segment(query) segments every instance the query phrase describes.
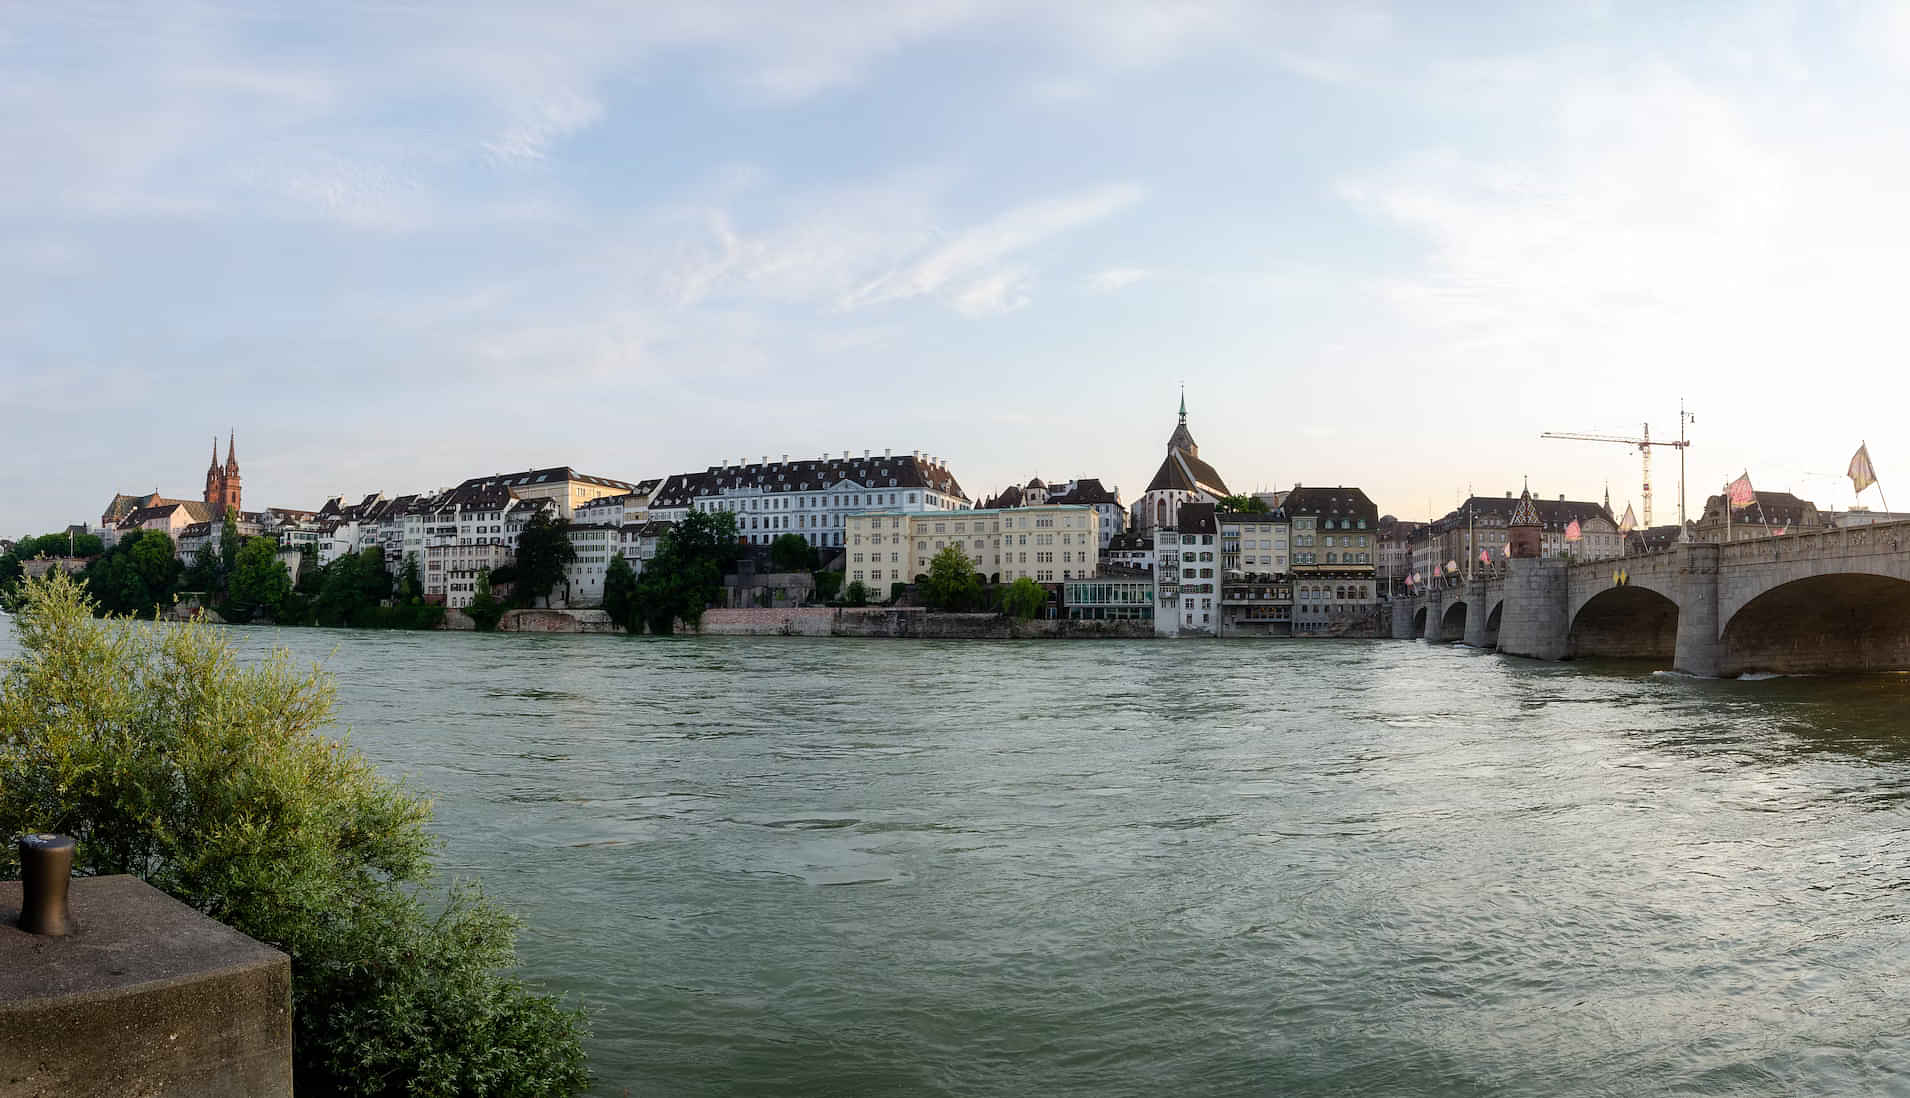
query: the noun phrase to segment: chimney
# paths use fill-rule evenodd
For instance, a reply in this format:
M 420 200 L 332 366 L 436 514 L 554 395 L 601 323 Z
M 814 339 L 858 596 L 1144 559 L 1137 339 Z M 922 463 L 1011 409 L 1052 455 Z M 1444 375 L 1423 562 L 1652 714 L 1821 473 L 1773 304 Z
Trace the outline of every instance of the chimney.
M 884 455 L 885 459 L 891 457 L 891 448 L 885 448 Z
M 1566 499 L 1565 493 L 1561 493 L 1558 498 L 1560 502 L 1564 502 Z
M 865 448 L 863 456 L 866 461 L 870 456 L 870 450 Z
M 786 465 L 789 461 L 789 454 L 785 452 L 782 455 L 782 463 Z
M 764 454 L 762 458 L 762 464 L 766 466 L 769 464 L 769 455 Z
M 842 455 L 842 459 L 845 461 L 850 460 L 851 455 L 851 451 L 845 450 Z
M 1508 489 L 1505 493 L 1505 499 L 1512 499 L 1513 495 Z

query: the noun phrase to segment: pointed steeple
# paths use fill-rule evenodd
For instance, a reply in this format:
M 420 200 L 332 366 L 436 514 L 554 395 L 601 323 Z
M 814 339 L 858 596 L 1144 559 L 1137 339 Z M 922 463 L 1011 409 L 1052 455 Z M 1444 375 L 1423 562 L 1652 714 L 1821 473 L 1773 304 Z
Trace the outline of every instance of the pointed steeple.
M 1178 425 L 1168 440 L 1168 448 L 1170 452 L 1178 450 L 1192 456 L 1198 456 L 1198 448 L 1193 439 L 1187 424 L 1184 388 L 1183 384 L 1180 400 Z
M 235 429 L 229 439 L 229 446 L 225 469 L 228 474 L 237 473 L 239 468 L 236 459 L 236 434 Z M 216 437 L 215 439 L 215 461 L 216 459 Z
M 217 456 L 217 442 L 215 433 L 212 440 L 211 457 L 209 470 L 214 471 L 219 470 L 219 460 Z

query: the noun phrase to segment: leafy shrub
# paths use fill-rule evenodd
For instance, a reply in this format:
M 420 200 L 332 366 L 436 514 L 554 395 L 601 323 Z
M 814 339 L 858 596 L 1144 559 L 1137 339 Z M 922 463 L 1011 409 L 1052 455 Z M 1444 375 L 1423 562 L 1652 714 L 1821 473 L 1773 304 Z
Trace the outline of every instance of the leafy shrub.
M 241 667 L 220 631 L 207 625 L 155 626 L 95 617 L 82 587 L 58 573 L 26 584 L 17 624 L 22 654 L 0 674 L 0 836 L 52 830 L 78 839 L 76 868 L 85 873 L 130 873 L 292 956 L 296 1084 L 301 1094 L 567 1096 L 587 1086 L 581 1014 L 531 990 L 512 974 L 515 920 L 471 888 L 454 887 L 435 914 L 426 900 L 433 879 L 430 803 L 379 777 L 363 757 L 319 732 L 330 718 L 335 686 L 322 672 L 298 670 L 283 651 L 257 666 Z M 0 846 L 0 877 L 19 874 L 17 854 L 11 840 Z

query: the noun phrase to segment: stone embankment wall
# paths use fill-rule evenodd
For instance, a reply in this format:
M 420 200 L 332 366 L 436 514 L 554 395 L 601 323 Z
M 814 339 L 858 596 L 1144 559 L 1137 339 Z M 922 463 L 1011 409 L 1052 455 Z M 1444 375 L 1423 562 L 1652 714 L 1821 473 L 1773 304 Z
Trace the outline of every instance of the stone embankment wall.
M 1152 638 L 1151 622 L 1130 622 L 1053 620 L 1014 621 L 994 614 L 932 614 L 921 608 L 823 608 L 710 610 L 703 615 L 700 632 L 707 635 L 765 635 L 972 639 L 1067 638 Z
M 499 632 L 576 633 L 622 633 L 622 629 L 611 620 L 608 614 L 601 610 L 567 610 L 526 609 L 507 611 L 497 624 Z

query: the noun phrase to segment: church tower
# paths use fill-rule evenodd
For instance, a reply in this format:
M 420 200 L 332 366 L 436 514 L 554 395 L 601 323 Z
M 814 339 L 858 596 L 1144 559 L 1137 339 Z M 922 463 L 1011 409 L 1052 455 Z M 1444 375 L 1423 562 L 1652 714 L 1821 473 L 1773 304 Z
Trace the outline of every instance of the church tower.
M 242 481 L 238 464 L 236 460 L 236 431 L 229 438 L 228 454 L 221 480 L 221 491 L 220 510 L 222 514 L 228 510 L 236 516 L 242 512 L 241 501 L 241 489 Z
M 217 454 L 216 434 L 212 442 L 211 462 L 207 471 L 203 501 L 216 509 L 220 506 L 223 500 L 223 475 Z

